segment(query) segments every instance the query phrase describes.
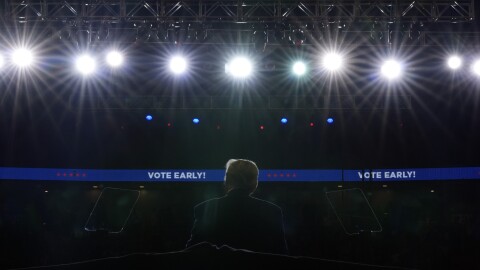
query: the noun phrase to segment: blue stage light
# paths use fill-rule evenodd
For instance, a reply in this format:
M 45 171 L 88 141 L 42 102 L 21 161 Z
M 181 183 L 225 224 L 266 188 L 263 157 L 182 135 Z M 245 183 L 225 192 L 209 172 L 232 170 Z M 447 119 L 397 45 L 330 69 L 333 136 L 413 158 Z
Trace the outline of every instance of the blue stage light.
M 334 119 L 330 117 L 328 118 L 327 119 L 327 123 L 329 124 L 333 124 L 334 120 Z
M 284 117 L 284 118 L 281 119 L 281 123 L 283 124 L 287 124 L 288 120 L 288 119 Z
M 200 120 L 197 118 L 193 118 L 192 122 L 195 124 L 199 124 Z
M 145 117 L 147 121 L 151 121 L 153 119 L 152 115 L 146 115 L 146 117 Z

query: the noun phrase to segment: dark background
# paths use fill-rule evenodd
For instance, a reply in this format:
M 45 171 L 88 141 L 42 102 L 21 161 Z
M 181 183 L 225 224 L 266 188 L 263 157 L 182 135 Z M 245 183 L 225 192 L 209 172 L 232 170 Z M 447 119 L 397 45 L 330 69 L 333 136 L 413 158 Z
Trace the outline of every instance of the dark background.
M 230 157 L 255 160 L 261 169 L 351 169 L 479 166 L 480 132 L 478 106 L 480 99 L 479 79 L 471 75 L 468 66 L 452 74 L 445 66 L 446 47 L 404 47 L 395 49 L 378 46 L 362 47 L 352 45 L 349 51 L 349 69 L 341 76 L 332 76 L 313 68 L 307 78 L 297 79 L 289 74 L 288 64 L 297 57 L 310 58 L 314 67 L 318 51 L 312 46 L 305 48 L 275 48 L 264 53 L 248 52 L 260 63 L 273 62 L 277 68 L 260 70 L 251 81 L 233 82 L 224 75 L 223 64 L 229 53 L 222 54 L 224 48 L 211 46 L 183 47 L 128 45 L 127 68 L 114 72 L 101 67 L 99 75 L 84 80 L 72 72 L 67 51 L 62 46 L 45 49 L 44 62 L 32 71 L 5 70 L 0 82 L 0 164 L 5 167 L 32 167 L 110 169 L 220 169 Z M 256 196 L 277 203 L 284 211 L 287 240 L 292 254 L 350 261 L 428 269 L 478 265 L 479 215 L 478 182 L 454 181 L 383 183 L 260 183 Z M 162 252 L 183 249 L 193 221 L 193 205 L 224 193 L 221 183 L 146 183 L 134 212 L 124 232 L 118 235 L 106 235 L 84 232 L 83 227 L 102 187 L 138 188 L 139 183 L 85 183 L 38 181 L 1 181 L 0 188 L 1 217 L 0 221 L 2 262 L 0 268 L 53 264 L 137 252 Z M 383 226 L 383 232 L 352 237 L 344 233 L 326 200 L 325 191 L 361 187 Z M 103 102 L 107 97 L 116 100 L 133 96 L 166 96 L 176 98 L 220 97 L 231 101 L 232 109 L 186 108 L 182 109 L 107 107 Z M 345 96 L 364 96 L 369 102 L 355 109 L 339 109 L 332 105 L 322 109 L 292 108 L 250 108 L 244 104 L 274 96 L 323 98 Z M 407 62 L 405 80 L 388 84 L 378 77 L 378 60 L 392 51 Z M 180 50 L 193 57 L 194 69 L 186 77 L 176 78 L 168 74 L 160 63 L 165 62 L 171 50 Z M 468 58 L 476 49 L 456 46 Z M 289 117 L 288 125 L 280 125 L 281 116 Z M 193 116 L 201 119 L 199 126 L 191 123 Z M 333 126 L 326 123 L 326 117 L 335 117 Z M 411 101 L 410 106 L 401 105 L 405 96 Z M 381 109 L 370 105 L 386 101 Z M 145 114 L 153 115 L 153 121 L 146 122 Z M 236 48 L 228 51 L 249 51 L 244 48 Z
M 480 133 L 478 105 L 480 98 L 479 79 L 469 71 L 475 51 L 472 47 L 458 49 L 464 57 L 464 68 L 454 72 L 447 69 L 445 61 L 449 51 L 442 47 L 429 46 L 402 47 L 395 50 L 379 46 L 363 47 L 352 45 L 347 54 L 345 71 L 341 74 L 331 75 L 318 69 L 319 50 L 312 46 L 304 48 L 276 48 L 260 53 L 242 48 L 225 48 L 213 46 L 181 47 L 132 45 L 123 49 L 127 52 L 126 67 L 116 72 L 101 66 L 97 75 L 85 78 L 72 71 L 72 53 L 55 47 L 48 50 L 34 70 L 5 69 L 2 79 L 0 117 L 0 161 L 5 166 L 86 168 L 221 168 L 228 158 L 237 157 L 253 159 L 263 168 L 372 168 L 477 166 Z M 251 79 L 243 81 L 230 80 L 224 72 L 223 64 L 237 50 L 255 58 L 257 71 Z M 378 74 L 381 60 L 391 53 L 404 63 L 404 77 L 395 82 L 387 82 Z M 180 51 L 190 56 L 192 68 L 187 75 L 176 77 L 168 73 L 164 64 L 173 52 Z M 311 70 L 305 78 L 297 78 L 291 74 L 289 66 L 294 59 L 308 59 Z M 292 106 L 288 101 L 300 98 L 326 104 L 319 110 L 306 105 Z M 343 97 L 352 97 L 357 105 L 353 108 L 340 108 L 334 103 Z M 148 105 L 148 98 L 166 98 L 163 105 Z M 220 108 L 208 106 L 211 98 L 221 101 Z M 272 99 L 278 97 L 284 102 L 272 109 Z M 124 102 L 137 97 L 144 98 L 144 103 Z M 105 47 L 91 48 L 101 57 Z M 279 119 L 288 116 L 289 124 L 282 126 Z M 200 117 L 200 125 L 192 125 L 192 117 Z M 275 70 L 263 68 L 264 63 L 274 64 Z M 326 124 L 326 117 L 334 117 L 334 125 Z M 150 123 L 144 119 L 148 113 L 154 117 Z
M 283 208 L 286 238 L 291 256 L 309 256 L 344 261 L 421 269 L 466 268 L 478 265 L 479 218 L 478 214 L 480 185 L 475 181 L 456 181 L 438 182 L 423 182 L 381 183 L 301 183 L 260 183 L 255 196 L 274 202 Z M 201 201 L 224 194 L 221 183 L 146 183 L 144 189 L 139 189 L 138 183 L 100 183 L 98 189 L 92 188 L 92 183 L 3 181 L 1 185 L 1 250 L 4 260 L 0 263 L 1 268 L 54 264 L 129 254 L 135 252 L 169 252 L 183 249 L 190 235 L 190 230 L 193 223 L 193 206 Z M 101 190 L 106 187 L 126 188 L 140 191 L 140 198 L 123 232 L 116 234 L 88 232 L 83 229 Z M 344 232 L 325 196 L 325 192 L 351 188 L 361 188 L 365 194 L 383 228 L 382 232 L 349 236 Z

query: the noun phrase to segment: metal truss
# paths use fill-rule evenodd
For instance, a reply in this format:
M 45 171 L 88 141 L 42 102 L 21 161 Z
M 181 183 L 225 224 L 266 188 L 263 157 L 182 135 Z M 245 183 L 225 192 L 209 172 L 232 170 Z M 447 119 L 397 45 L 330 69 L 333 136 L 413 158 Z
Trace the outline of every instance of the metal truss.
M 302 24 L 315 22 L 338 23 L 365 22 L 407 22 L 411 21 L 438 22 L 454 22 L 471 21 L 475 18 L 474 5 L 474 0 L 419 0 L 415 1 L 395 0 L 306 0 L 302 1 L 276 0 L 267 1 L 233 0 L 214 1 L 210 0 L 194 0 L 181 1 L 159 0 L 137 1 L 129 0 L 71 0 L 67 1 L 33 0 L 13 0 L 4 2 L 0 9 L 5 20 L 15 23 L 38 22 L 53 22 L 80 21 L 85 23 L 106 22 L 110 23 L 127 22 L 159 23 L 163 22 L 218 23 L 232 22 L 236 23 L 281 22 L 291 22 Z

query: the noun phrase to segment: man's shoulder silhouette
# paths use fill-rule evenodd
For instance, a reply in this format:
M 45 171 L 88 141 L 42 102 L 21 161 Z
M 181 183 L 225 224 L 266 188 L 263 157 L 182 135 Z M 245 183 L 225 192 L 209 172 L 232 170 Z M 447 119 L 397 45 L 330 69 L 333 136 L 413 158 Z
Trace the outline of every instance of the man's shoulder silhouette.
M 228 245 L 235 248 L 246 249 L 263 252 L 276 253 L 285 253 L 286 251 L 283 227 L 283 217 L 281 208 L 273 203 L 249 196 L 245 191 L 237 190 L 233 190 L 223 197 L 208 200 L 199 204 L 195 207 L 195 211 L 197 235 L 202 237 L 204 241 L 219 245 Z
M 254 205 L 261 207 L 269 208 L 273 211 L 276 210 L 281 211 L 281 208 L 277 205 L 271 202 L 254 197 L 248 194 L 248 191 L 238 189 L 230 191 L 227 195 L 222 197 L 214 198 L 204 201 L 196 205 L 194 209 L 199 209 L 207 207 L 208 205 L 225 204 L 232 206 L 232 207 L 237 206 Z

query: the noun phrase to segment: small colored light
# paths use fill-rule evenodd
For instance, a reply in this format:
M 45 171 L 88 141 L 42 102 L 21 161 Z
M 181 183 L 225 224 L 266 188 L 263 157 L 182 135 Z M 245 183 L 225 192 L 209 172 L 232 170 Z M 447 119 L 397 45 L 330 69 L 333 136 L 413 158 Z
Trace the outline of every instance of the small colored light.
M 167 126 L 170 127 L 173 125 L 169 122 L 168 124 L 167 122 Z
M 312 127 L 314 127 L 314 123 L 312 122 L 310 122 L 309 126 Z
M 197 118 L 193 118 L 192 122 L 195 124 L 199 124 L 200 120 Z
M 260 130 L 264 130 L 265 128 L 262 124 L 260 127 Z
M 282 118 L 281 121 L 282 124 L 287 124 L 288 120 L 287 118 Z
M 329 124 L 333 124 L 334 120 L 334 119 L 330 117 L 328 118 L 327 119 L 327 123 Z
M 146 119 L 147 121 L 151 121 L 153 119 L 152 115 L 146 115 Z

